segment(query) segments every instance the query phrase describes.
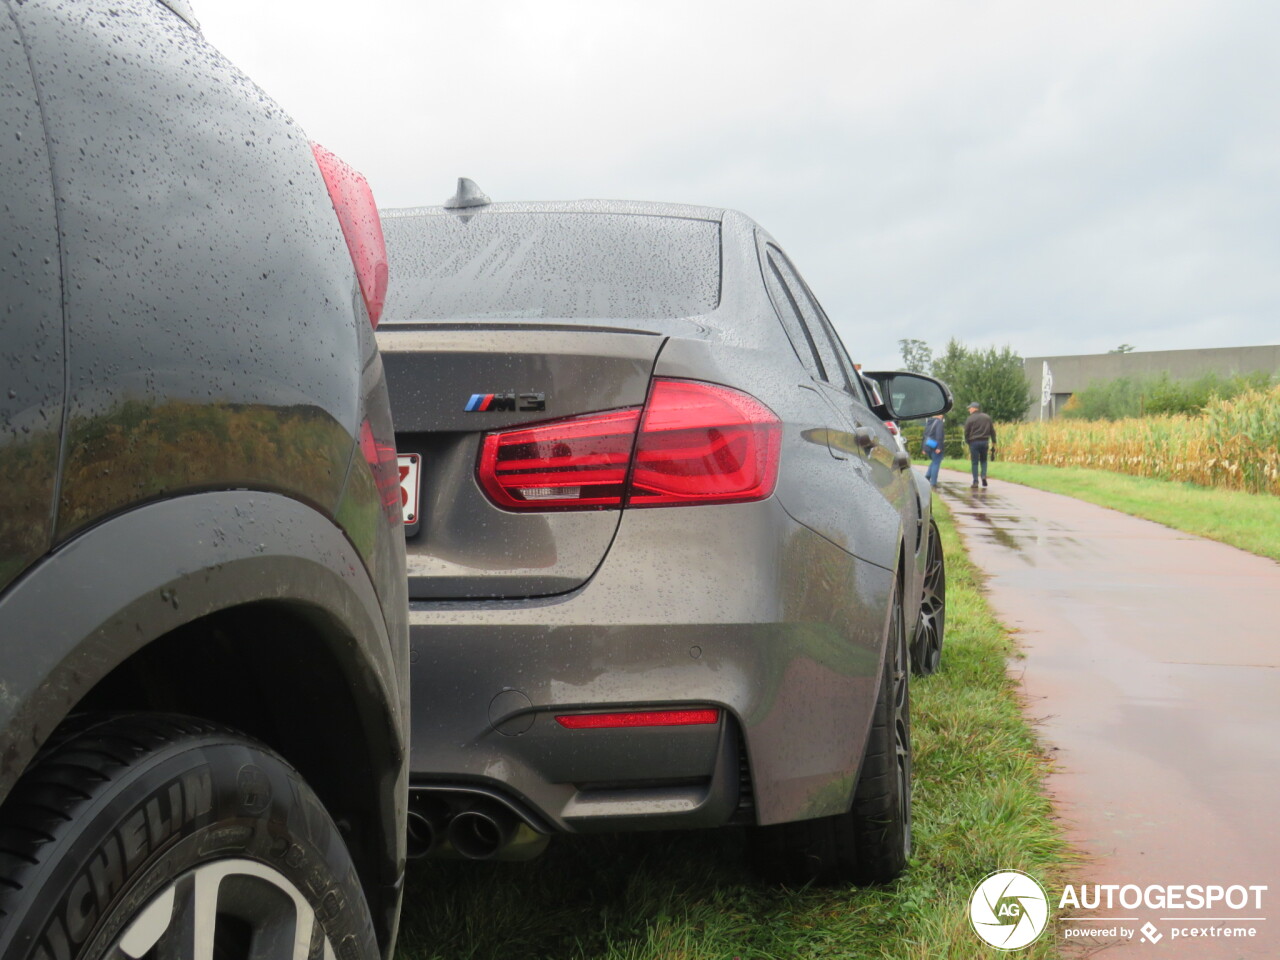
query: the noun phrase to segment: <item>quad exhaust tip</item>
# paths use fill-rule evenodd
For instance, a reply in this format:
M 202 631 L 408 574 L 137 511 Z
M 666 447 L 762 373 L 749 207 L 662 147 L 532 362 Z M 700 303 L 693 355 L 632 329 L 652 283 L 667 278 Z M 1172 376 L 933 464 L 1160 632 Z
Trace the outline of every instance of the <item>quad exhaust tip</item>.
M 549 841 L 547 835 L 537 832 L 503 804 L 484 796 L 460 793 L 446 795 L 416 791 L 411 799 L 408 817 L 408 858 L 413 859 L 431 858 L 515 861 L 533 859 L 543 851 Z
M 407 854 L 410 859 L 418 859 L 429 856 L 444 844 L 450 813 L 448 805 L 442 799 L 428 795 L 416 795 L 412 798 L 408 814 L 408 849 Z
M 457 814 L 449 824 L 448 839 L 453 848 L 465 858 L 479 860 L 489 859 L 514 839 L 519 823 L 512 813 L 494 805 L 485 805 Z

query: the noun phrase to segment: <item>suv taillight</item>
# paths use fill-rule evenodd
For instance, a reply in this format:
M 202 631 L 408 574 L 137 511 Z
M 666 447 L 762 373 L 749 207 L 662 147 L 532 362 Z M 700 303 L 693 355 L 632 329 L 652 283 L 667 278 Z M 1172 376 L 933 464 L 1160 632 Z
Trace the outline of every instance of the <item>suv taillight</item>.
M 312 142 L 312 150 L 334 206 L 356 273 L 372 326 L 376 328 L 385 302 L 388 280 L 388 260 L 378 211 L 370 188 L 365 178 L 341 159 L 320 145 Z
M 491 433 L 484 438 L 478 471 L 480 485 L 497 505 L 510 510 L 530 511 L 591 509 L 743 502 L 768 498 L 776 485 L 781 434 L 781 421 L 759 401 L 735 389 L 696 381 L 655 379 L 645 406 L 585 415 Z

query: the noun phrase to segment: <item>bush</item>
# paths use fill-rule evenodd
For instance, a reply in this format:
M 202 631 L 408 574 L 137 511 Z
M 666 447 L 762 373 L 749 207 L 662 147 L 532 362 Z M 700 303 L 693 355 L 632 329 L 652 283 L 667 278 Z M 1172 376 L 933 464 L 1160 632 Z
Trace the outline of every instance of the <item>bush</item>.
M 1074 393 L 1060 412 L 1061 417 L 1082 420 L 1113 420 L 1143 416 L 1143 384 L 1135 378 L 1123 377 L 1108 381 L 1093 381 L 1084 389 Z
M 1108 381 L 1093 381 L 1084 389 L 1075 393 L 1061 411 L 1063 417 L 1084 420 L 1115 420 L 1153 415 L 1198 415 L 1215 399 L 1230 399 L 1246 392 L 1264 390 L 1270 386 L 1271 379 L 1266 373 L 1258 372 L 1224 377 L 1216 373 L 1208 373 L 1192 379 L 1175 380 L 1166 371 L 1156 375 L 1144 377 L 1123 377 Z

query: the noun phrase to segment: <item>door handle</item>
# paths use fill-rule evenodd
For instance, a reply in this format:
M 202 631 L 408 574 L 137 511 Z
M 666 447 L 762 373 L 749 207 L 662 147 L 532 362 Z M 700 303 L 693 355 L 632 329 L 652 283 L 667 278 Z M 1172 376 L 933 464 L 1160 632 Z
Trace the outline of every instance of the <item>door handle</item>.
M 859 447 L 865 450 L 869 450 L 877 445 L 878 441 L 874 434 L 866 427 L 859 426 L 854 429 L 854 438 Z
M 905 470 L 909 468 L 911 464 L 911 457 L 906 453 L 898 450 L 894 455 L 893 462 L 894 466 L 901 470 Z

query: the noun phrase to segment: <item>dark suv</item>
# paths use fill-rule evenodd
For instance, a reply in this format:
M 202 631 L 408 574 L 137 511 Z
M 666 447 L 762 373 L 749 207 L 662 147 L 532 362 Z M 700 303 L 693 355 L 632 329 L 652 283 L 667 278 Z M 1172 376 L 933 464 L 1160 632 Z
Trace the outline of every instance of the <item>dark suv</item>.
M 320 147 L 202 38 L 185 3 L 150 0 L 0 0 L 0 562 L 0 954 L 2 958 L 249 956 L 371 957 L 392 952 L 404 857 L 407 627 L 399 483 L 385 383 L 373 332 L 385 290 L 386 266 L 377 212 L 364 180 Z

